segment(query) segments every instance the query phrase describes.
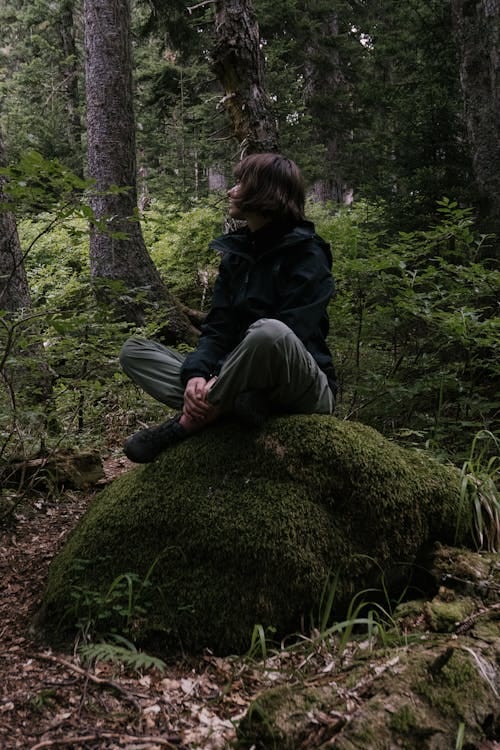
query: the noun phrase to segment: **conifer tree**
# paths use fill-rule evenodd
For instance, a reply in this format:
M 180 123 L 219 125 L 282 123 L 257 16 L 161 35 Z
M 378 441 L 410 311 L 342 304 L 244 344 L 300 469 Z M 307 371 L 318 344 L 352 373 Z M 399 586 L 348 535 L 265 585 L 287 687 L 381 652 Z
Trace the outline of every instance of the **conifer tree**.
M 90 249 L 91 274 L 97 297 L 101 302 L 112 302 L 116 311 L 127 320 L 141 324 L 146 320 L 147 312 L 156 307 L 165 321 L 161 338 L 172 343 L 195 340 L 196 332 L 178 306 L 163 282 L 146 249 L 137 212 L 136 163 L 130 32 L 130 0 L 85 0 L 86 101 L 87 106 L 88 158 L 89 176 L 96 181 L 92 202 L 95 219 L 91 228 Z
M 478 194 L 476 202 L 480 210 L 483 227 L 486 231 L 495 232 L 500 238 L 500 31 L 500 0 L 483 0 L 473 3 L 462 0 L 452 0 L 454 30 L 458 43 L 460 66 L 460 75 L 468 137 L 471 145 L 474 173 Z

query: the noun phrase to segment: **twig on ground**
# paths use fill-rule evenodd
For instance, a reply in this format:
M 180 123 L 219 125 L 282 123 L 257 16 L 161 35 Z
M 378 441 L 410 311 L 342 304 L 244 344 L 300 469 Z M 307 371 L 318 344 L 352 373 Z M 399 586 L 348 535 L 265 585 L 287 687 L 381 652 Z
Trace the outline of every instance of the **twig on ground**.
M 107 679 L 103 679 L 91 674 L 88 670 L 83 669 L 72 663 L 64 659 L 48 654 L 39 654 L 34 657 L 57 663 L 66 668 L 75 672 L 94 684 L 99 686 L 111 688 L 121 695 L 132 704 L 137 711 L 141 711 L 141 707 L 135 697 L 130 692 L 114 681 Z
M 469 631 L 473 627 L 476 620 L 483 615 L 488 613 L 492 611 L 500 609 L 500 603 L 496 603 L 486 607 L 482 608 L 469 616 L 457 624 L 455 628 L 455 633 L 462 635 Z
M 152 744 L 161 745 L 174 750 L 180 750 L 180 745 L 177 738 L 173 739 L 163 738 L 159 736 L 141 736 L 127 735 L 120 733 L 101 732 L 96 734 L 69 736 L 45 740 L 32 746 L 30 750 L 42 750 L 45 748 L 49 748 L 62 745 L 76 745 L 80 743 L 94 741 L 104 739 L 118 739 L 124 742 L 133 742 L 140 745 L 142 744 L 151 746 Z

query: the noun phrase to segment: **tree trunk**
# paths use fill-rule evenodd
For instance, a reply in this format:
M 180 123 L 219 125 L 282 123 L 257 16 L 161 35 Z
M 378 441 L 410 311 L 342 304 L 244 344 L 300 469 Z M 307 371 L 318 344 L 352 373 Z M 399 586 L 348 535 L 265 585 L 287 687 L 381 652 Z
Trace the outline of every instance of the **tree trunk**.
M 163 310 L 167 320 L 160 337 L 168 343 L 195 342 L 196 331 L 176 303 L 163 282 L 146 249 L 138 217 L 137 204 L 135 132 L 130 34 L 130 0 L 84 0 L 85 21 L 86 85 L 89 176 L 95 180 L 95 192 L 91 201 L 95 219 L 91 228 L 90 249 L 91 275 L 97 299 L 105 303 L 111 303 L 120 317 L 138 324 L 144 323 L 149 309 Z M 117 282 L 121 283 L 120 292 L 116 291 Z
M 352 199 L 352 188 L 347 183 L 343 176 L 339 165 L 342 159 L 342 142 L 346 137 L 345 110 L 350 98 L 346 96 L 348 85 L 342 66 L 342 62 L 337 46 L 332 45 L 332 41 L 340 36 L 337 13 L 330 12 L 320 27 L 321 32 L 313 37 L 307 51 L 305 66 L 304 94 L 307 105 L 315 123 L 316 141 L 325 145 L 325 158 L 329 171 L 329 177 L 314 181 L 312 197 L 322 202 L 331 201 L 338 203 L 349 203 Z M 328 61 L 325 60 L 325 48 L 329 49 Z M 325 119 L 325 104 L 330 115 Z M 325 42 L 330 42 L 329 48 Z
M 241 156 L 256 152 L 270 152 L 279 151 L 279 144 L 277 122 L 272 112 L 272 105 L 264 84 L 264 62 L 260 42 L 260 34 L 251 0 L 222 0 L 216 3 L 215 31 L 216 40 L 212 55 L 212 67 L 224 89 L 225 94 L 222 101 L 229 115 L 233 132 L 239 143 Z
M 80 94 L 78 82 L 79 69 L 81 61 L 75 37 L 74 8 L 76 0 L 61 0 L 57 21 L 57 30 L 64 57 L 62 73 L 64 90 L 67 109 L 67 123 L 68 143 L 70 152 L 73 156 L 73 162 L 70 166 L 80 175 L 83 175 L 83 163 L 81 158 L 82 148 L 82 137 L 83 131 L 80 113 Z
M 0 308 L 10 313 L 26 308 L 31 308 L 31 300 L 21 247 L 19 240 L 15 218 L 11 211 L 0 209 Z M 6 203 L 6 198 L 3 188 L 6 180 L 0 176 L 0 203 Z M 0 138 L 0 166 L 5 166 L 3 144 Z
M 15 217 L 12 211 L 0 208 L 0 311 L 6 311 L 0 330 L 0 375 L 15 415 L 18 394 L 24 390 L 27 402 L 31 405 L 46 401 L 52 393 L 52 376 L 47 366 L 41 341 L 35 324 L 30 344 L 19 343 L 20 334 L 26 335 L 29 328 L 33 328 L 31 309 L 32 303 Z M 9 202 L 4 190 L 6 180 L 0 175 L 0 204 Z M 0 167 L 5 165 L 3 142 L 0 136 Z M 7 360 L 14 355 L 17 362 L 7 366 Z
M 480 214 L 483 229 L 500 235 L 500 0 L 452 0 L 453 23 L 460 56 L 460 77 L 464 101 L 467 130 L 472 151 L 472 158 L 478 192 Z

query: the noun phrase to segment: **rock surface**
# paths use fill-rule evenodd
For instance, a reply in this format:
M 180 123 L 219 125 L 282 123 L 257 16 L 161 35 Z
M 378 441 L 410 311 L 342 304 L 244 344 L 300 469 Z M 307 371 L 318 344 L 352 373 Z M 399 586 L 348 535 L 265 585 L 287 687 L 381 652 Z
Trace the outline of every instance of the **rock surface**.
M 438 546 L 433 566 L 438 593 L 432 600 L 407 602 L 394 611 L 392 627 L 350 656 L 346 667 L 318 676 L 306 686 L 299 683 L 263 691 L 252 703 L 238 728 L 238 749 L 317 750 L 384 750 L 395 748 L 410 750 L 447 750 L 460 747 L 469 750 L 494 750 L 500 746 L 500 561 L 497 554 L 473 554 L 467 550 Z M 336 654 L 340 664 L 343 655 L 331 640 L 324 646 Z
M 383 574 L 385 587 L 397 589 L 407 582 L 408 570 L 433 541 L 448 543 L 463 539 L 465 530 L 456 528 L 459 497 L 459 474 L 454 468 L 442 465 L 423 454 L 398 447 L 369 427 L 327 416 L 294 416 L 271 419 L 263 431 L 250 431 L 232 423 L 220 424 L 168 451 L 153 464 L 131 470 L 98 495 L 51 566 L 40 621 L 53 638 L 73 632 L 76 626 L 123 630 L 163 654 L 185 650 L 198 653 L 207 647 L 220 654 L 247 651 L 255 625 L 274 630 L 277 638 L 317 623 L 324 586 L 338 573 L 332 594 L 333 608 L 340 612 L 359 590 L 379 585 Z

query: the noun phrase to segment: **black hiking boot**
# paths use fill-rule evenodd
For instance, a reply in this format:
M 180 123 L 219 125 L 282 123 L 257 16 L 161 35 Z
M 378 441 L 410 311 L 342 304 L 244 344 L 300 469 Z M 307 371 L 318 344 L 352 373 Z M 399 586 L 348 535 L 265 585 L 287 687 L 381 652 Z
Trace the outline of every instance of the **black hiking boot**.
M 241 421 L 250 426 L 259 428 L 263 426 L 270 414 L 269 403 L 265 391 L 261 390 L 249 390 L 241 393 L 235 398 L 233 410 L 234 415 Z
M 184 440 L 188 435 L 185 429 L 179 424 L 180 415 L 154 427 L 144 429 L 137 432 L 127 439 L 124 445 L 123 450 L 128 459 L 136 463 L 147 463 L 151 462 L 167 448 Z

